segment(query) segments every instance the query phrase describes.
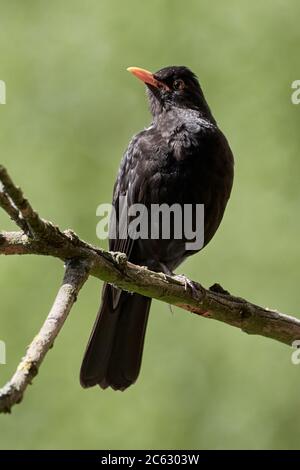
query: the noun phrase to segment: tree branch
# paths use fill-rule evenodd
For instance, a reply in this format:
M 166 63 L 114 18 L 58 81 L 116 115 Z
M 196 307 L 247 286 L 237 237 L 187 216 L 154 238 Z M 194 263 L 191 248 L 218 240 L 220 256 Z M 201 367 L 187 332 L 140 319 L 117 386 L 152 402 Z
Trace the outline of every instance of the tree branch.
M 48 316 L 39 332 L 28 348 L 15 373 L 10 380 L 0 391 L 0 412 L 10 412 L 12 406 L 20 402 L 27 387 L 38 373 L 39 367 L 48 351 L 53 345 L 55 339 L 59 333 L 76 299 L 79 291 L 88 277 L 89 271 L 89 263 L 83 260 L 81 261 L 69 261 L 66 265 L 65 275 L 61 286 Z
M 203 317 L 218 320 L 238 328 L 249 334 L 255 334 L 271 338 L 289 345 L 295 340 L 300 338 L 300 320 L 282 313 L 255 305 L 242 298 L 233 296 L 217 284 L 208 289 L 195 282 L 192 290 L 181 276 L 170 276 L 160 273 L 153 272 L 142 266 L 138 266 L 128 262 L 125 254 L 108 252 L 82 241 L 72 230 L 62 231 L 51 223 L 41 219 L 23 196 L 21 190 L 15 186 L 4 168 L 0 166 L 0 180 L 3 186 L 3 191 L 8 197 L 4 199 L 0 196 L 0 206 L 11 216 L 13 211 L 7 207 L 7 201 L 17 208 L 29 230 L 14 232 L 0 232 L 0 253 L 5 255 L 26 254 L 45 255 L 52 256 L 64 261 L 69 265 L 69 260 L 76 260 L 77 265 L 72 264 L 72 275 L 79 283 L 73 282 L 71 297 L 66 296 L 63 303 L 66 309 L 64 314 L 60 309 L 62 319 L 59 323 L 59 328 L 51 333 L 51 339 L 47 342 L 38 342 L 39 356 L 34 356 L 33 369 L 39 365 L 59 331 L 74 301 L 74 296 L 79 290 L 85 280 L 90 275 L 129 291 L 138 293 L 179 307 Z M 24 372 L 20 374 L 19 369 L 24 370 L 23 363 L 28 364 L 28 352 L 32 353 L 36 347 L 35 339 L 16 373 L 8 384 L 0 392 L 0 411 L 7 411 L 22 395 L 27 385 L 34 374 L 24 377 Z M 40 334 L 52 324 L 48 317 Z M 65 296 L 61 291 L 57 294 L 60 300 Z M 69 283 L 64 278 L 63 291 Z M 66 276 L 70 276 L 66 270 Z
M 7 212 L 10 217 L 21 229 L 21 230 L 26 231 L 28 228 L 26 223 L 22 217 L 18 210 L 13 204 L 9 197 L 4 192 L 0 192 L 0 204 L 3 209 Z

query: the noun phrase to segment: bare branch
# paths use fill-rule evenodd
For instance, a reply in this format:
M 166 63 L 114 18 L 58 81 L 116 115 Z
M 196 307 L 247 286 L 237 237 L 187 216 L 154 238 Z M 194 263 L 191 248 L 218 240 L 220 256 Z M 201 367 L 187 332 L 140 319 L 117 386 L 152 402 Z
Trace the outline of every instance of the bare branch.
M 128 262 L 125 254 L 108 252 L 87 243 L 70 230 L 62 232 L 59 228 L 40 218 L 23 196 L 21 190 L 15 186 L 4 168 L 0 166 L 0 179 L 7 194 L 17 208 L 30 228 L 30 232 L 0 232 L 0 255 L 30 254 L 54 256 L 67 263 L 69 267 L 61 289 L 51 312 L 37 339 L 34 340 L 21 364 L 12 379 L 0 392 L 0 411 L 8 411 L 11 405 L 21 398 L 28 384 L 60 329 L 74 301 L 74 297 L 87 277 L 91 275 L 128 291 L 135 292 L 182 308 L 203 317 L 217 320 L 239 328 L 246 333 L 265 336 L 292 346 L 293 341 L 300 338 L 300 320 L 282 313 L 255 305 L 242 298 L 231 295 L 217 284 L 208 289 L 195 282 L 192 290 L 182 277 L 170 276 L 160 273 L 153 272 L 142 266 L 138 266 Z M 58 328 L 51 331 L 56 315 L 55 311 L 61 320 L 57 320 Z M 8 214 L 12 216 L 5 202 L 0 204 Z M 69 260 L 77 260 L 77 268 L 69 265 Z M 44 343 L 40 342 L 41 335 L 48 339 Z M 73 276 L 73 283 L 67 280 Z M 51 334 L 48 338 L 49 327 Z
M 33 378 L 37 375 L 39 367 L 48 351 L 53 345 L 54 341 L 62 327 L 73 305 L 77 298 L 77 294 L 87 279 L 89 274 L 89 264 L 85 261 L 77 261 L 75 259 L 67 263 L 63 282 L 48 316 L 39 332 L 28 348 L 26 354 L 20 363 L 15 373 L 11 379 L 0 391 L 0 412 L 10 412 L 12 405 L 20 402 L 27 387 L 31 383 Z
M 28 227 L 26 223 L 20 214 L 18 210 L 13 204 L 9 197 L 4 192 L 0 190 L 0 206 L 7 212 L 10 217 L 23 231 L 27 231 Z
M 276 311 L 260 307 L 247 301 L 242 298 L 233 296 L 216 285 L 208 289 L 194 282 L 195 286 L 193 290 L 186 286 L 184 280 L 175 276 L 168 276 L 164 274 L 153 272 L 144 267 L 135 265 L 127 261 L 126 255 L 97 249 L 75 237 L 72 239 L 64 233 L 65 243 L 58 247 L 52 245 L 47 242 L 32 240 L 21 232 L 1 232 L 0 237 L 0 254 L 32 254 L 49 255 L 62 259 L 80 258 L 89 260 L 91 264 L 90 275 L 115 285 L 125 290 L 139 293 L 182 308 L 196 314 L 223 322 L 239 328 L 249 334 L 256 334 L 268 337 L 287 344 L 291 345 L 294 340 L 300 338 L 300 320 Z
M 13 205 L 18 210 L 26 224 L 27 230 L 29 229 L 32 236 L 35 236 L 47 238 L 51 237 L 54 238 L 56 237 L 56 228 L 50 223 L 41 219 L 36 211 L 35 212 L 26 198 L 24 198 L 22 190 L 14 184 L 7 171 L 1 164 L 0 166 L 0 180 L 2 184 L 3 188 L 2 192 L 8 196 L 11 201 Z M 4 204 L 0 204 L 5 211 L 11 216 L 11 213 L 9 213 L 9 208 Z

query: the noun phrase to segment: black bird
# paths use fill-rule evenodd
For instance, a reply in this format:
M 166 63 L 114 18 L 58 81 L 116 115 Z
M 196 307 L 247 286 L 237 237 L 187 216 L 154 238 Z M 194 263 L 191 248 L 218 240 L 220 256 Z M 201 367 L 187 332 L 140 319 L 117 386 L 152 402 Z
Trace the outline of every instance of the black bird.
M 123 157 L 113 192 L 113 206 L 118 209 L 121 196 L 126 197 L 128 205 L 140 203 L 148 207 L 152 204 L 204 204 L 204 246 L 208 243 L 215 233 L 222 219 L 231 191 L 233 180 L 233 156 L 226 138 L 218 127 L 207 103 L 196 76 L 186 66 L 169 66 L 153 74 L 143 69 L 132 67 L 127 69 L 146 84 L 153 119 L 151 125 L 133 137 Z M 98 384 L 103 388 L 111 387 L 116 390 L 124 390 L 136 381 L 140 370 L 146 326 L 151 302 L 150 298 L 123 291 L 104 283 L 101 306 L 85 353 L 81 369 L 80 378 L 83 387 L 89 387 Z M 139 265 L 143 265 L 155 271 L 172 272 L 184 259 L 196 251 L 186 249 L 186 239 L 141 239 L 123 238 L 110 239 L 109 249 L 113 251 L 124 252 L 130 261 Z M 116 221 L 120 234 L 122 230 L 123 218 L 119 215 Z

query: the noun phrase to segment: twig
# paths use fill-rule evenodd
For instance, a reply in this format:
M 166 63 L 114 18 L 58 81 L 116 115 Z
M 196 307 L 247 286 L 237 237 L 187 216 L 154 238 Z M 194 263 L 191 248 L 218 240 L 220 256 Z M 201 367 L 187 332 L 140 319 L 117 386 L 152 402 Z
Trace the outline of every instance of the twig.
M 54 341 L 62 327 L 73 305 L 77 298 L 77 294 L 87 279 L 89 274 L 89 264 L 85 261 L 78 261 L 74 260 L 67 263 L 63 281 L 53 305 L 46 320 L 28 348 L 26 354 L 20 363 L 15 373 L 11 379 L 0 391 L 0 412 L 10 412 L 12 405 L 20 402 L 27 387 L 38 373 L 39 367 L 48 351 L 53 345 Z
M 41 219 L 36 211 L 35 212 L 26 198 L 24 198 L 22 190 L 14 184 L 6 170 L 1 164 L 0 166 L 0 180 L 3 186 L 3 191 L 10 199 L 13 205 L 20 213 L 22 217 L 26 223 L 29 229 L 32 236 L 43 237 L 56 237 L 56 231 L 54 226 L 50 223 Z M 0 204 L 4 210 L 9 213 L 6 206 L 4 208 L 3 201 L 0 200 Z
M 6 194 L 0 190 L 0 206 L 7 212 L 10 217 L 21 229 L 21 230 L 26 231 L 28 230 L 28 227 L 26 223 L 20 214 L 18 210 L 13 204 L 12 202 Z

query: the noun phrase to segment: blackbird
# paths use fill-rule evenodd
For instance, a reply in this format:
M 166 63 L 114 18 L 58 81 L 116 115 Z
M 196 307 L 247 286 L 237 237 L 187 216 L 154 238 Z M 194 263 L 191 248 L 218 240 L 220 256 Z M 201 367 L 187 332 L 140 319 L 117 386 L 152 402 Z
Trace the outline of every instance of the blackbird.
M 152 118 L 151 125 L 133 137 L 122 159 L 113 193 L 113 207 L 119 208 L 121 197 L 125 199 L 129 206 L 138 202 L 148 208 L 153 204 L 194 204 L 204 204 L 204 246 L 211 240 L 221 222 L 231 191 L 233 180 L 233 156 L 227 140 L 219 128 L 211 112 L 195 74 L 185 66 L 168 66 L 153 74 L 146 70 L 135 67 L 131 67 L 127 70 L 146 84 Z M 116 390 L 124 390 L 136 381 L 140 370 L 146 326 L 151 302 L 150 298 L 120 290 L 108 284 L 103 284 L 102 303 L 85 352 L 80 374 L 80 380 L 83 387 L 90 387 L 98 384 L 103 389 L 110 387 Z M 117 236 L 109 238 L 109 250 L 125 253 L 130 261 L 158 272 L 172 273 L 186 257 L 198 251 L 187 249 L 186 237 L 164 239 L 160 236 L 155 239 L 136 238 L 122 234 L 124 219 L 116 210 Z

